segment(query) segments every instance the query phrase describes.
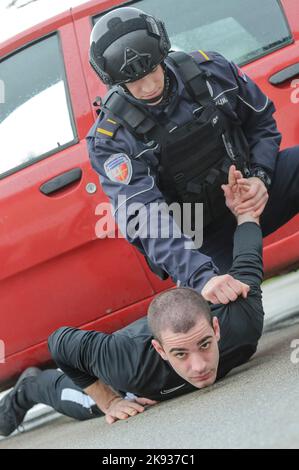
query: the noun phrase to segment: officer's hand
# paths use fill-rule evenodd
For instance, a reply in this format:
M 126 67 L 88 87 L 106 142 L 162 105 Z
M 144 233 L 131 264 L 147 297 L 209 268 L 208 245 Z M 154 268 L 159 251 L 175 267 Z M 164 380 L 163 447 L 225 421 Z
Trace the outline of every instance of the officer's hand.
M 255 177 L 250 178 L 246 179 L 243 178 L 238 180 L 238 186 L 243 189 L 243 193 L 241 197 L 241 203 L 236 206 L 235 209 L 239 215 L 249 212 L 255 217 L 259 217 L 263 212 L 269 197 L 267 189 L 263 182 L 259 178 Z
M 227 304 L 231 301 L 235 301 L 241 294 L 245 299 L 250 289 L 248 285 L 237 280 L 227 273 L 226 275 L 216 276 L 210 279 L 206 284 L 203 289 L 201 293 L 205 300 L 209 301 L 214 304 Z
M 237 191 L 238 187 L 238 182 L 240 179 L 244 179 L 242 173 L 238 170 L 237 170 L 235 165 L 231 165 L 229 169 L 228 178 L 228 185 L 231 189 L 234 194 Z
M 123 420 L 136 415 L 144 411 L 145 410 L 144 406 L 154 406 L 157 402 L 146 398 L 138 397 L 134 401 L 126 400 L 120 397 L 117 397 L 110 402 L 109 407 L 105 411 L 105 415 L 106 415 L 105 419 L 108 424 L 112 424 L 118 420 Z
M 220 186 L 224 192 L 226 205 L 237 218 L 238 214 L 235 207 L 239 206 L 242 202 L 242 197 L 247 191 L 250 186 L 247 182 L 247 186 L 243 185 L 239 185 L 239 181 L 243 179 L 242 173 L 236 169 L 236 168 L 233 164 L 229 170 L 228 180 L 228 184 Z

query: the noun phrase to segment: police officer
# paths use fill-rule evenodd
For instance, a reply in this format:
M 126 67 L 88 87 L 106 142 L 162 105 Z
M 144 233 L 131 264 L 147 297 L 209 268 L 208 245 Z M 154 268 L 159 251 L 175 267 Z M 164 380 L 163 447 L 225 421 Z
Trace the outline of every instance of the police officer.
M 234 164 L 245 175 L 239 183 L 244 185 L 243 197 L 238 207 L 239 213 L 250 210 L 261 218 L 262 231 L 265 237 L 298 213 L 299 197 L 299 146 L 279 151 L 281 137 L 273 117 L 275 107 L 251 79 L 234 64 L 215 52 L 197 51 L 193 53 L 170 52 L 170 42 L 163 22 L 135 8 L 123 7 L 114 10 L 101 17 L 92 30 L 90 42 L 90 62 L 97 75 L 111 89 L 102 101 L 99 118 L 88 134 L 87 140 L 91 164 L 100 176 L 100 181 L 113 206 L 116 221 L 129 242 L 146 255 L 150 263 L 170 275 L 173 280 L 181 285 L 196 288 L 208 301 L 227 303 L 241 294 L 246 295 L 245 287 L 226 273 L 232 261 L 232 243 L 236 221 L 225 205 L 221 185 L 226 181 L 230 165 Z M 199 251 L 195 245 L 191 250 L 188 235 L 161 237 L 143 236 L 141 229 L 128 233 L 127 229 L 135 211 L 123 210 L 126 205 L 141 203 L 148 218 L 153 217 L 153 203 L 169 203 L 189 204 L 203 203 L 203 243 Z M 192 222 L 194 227 L 196 212 L 192 211 Z M 173 221 L 168 216 L 170 234 Z

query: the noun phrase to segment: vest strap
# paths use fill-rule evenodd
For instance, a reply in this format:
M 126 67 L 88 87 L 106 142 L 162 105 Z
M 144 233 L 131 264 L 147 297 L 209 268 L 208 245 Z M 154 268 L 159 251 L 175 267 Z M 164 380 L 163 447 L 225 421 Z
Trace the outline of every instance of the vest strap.
M 130 102 L 125 95 L 116 86 L 104 97 L 102 104 L 102 110 L 107 112 L 132 133 L 136 139 L 146 141 L 155 140 L 161 142 L 167 141 L 168 131 L 168 126 L 163 126 L 156 120 L 143 108 L 138 106 L 138 104 Z
M 186 88 L 189 93 L 194 100 L 201 105 L 204 106 L 208 105 L 211 101 L 211 96 L 205 79 L 212 75 L 199 69 L 199 65 L 195 61 L 192 56 L 183 52 L 173 52 L 168 55 L 168 59 L 175 67 L 179 69 Z

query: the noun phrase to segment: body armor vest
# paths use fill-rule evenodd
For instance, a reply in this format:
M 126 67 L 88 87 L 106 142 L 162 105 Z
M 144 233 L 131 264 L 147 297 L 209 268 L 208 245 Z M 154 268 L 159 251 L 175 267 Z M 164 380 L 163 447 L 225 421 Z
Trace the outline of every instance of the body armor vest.
M 244 176 L 249 176 L 249 146 L 238 119 L 234 120 L 215 104 L 210 94 L 207 81 L 209 73 L 202 71 L 200 67 L 190 55 L 182 52 L 169 53 L 167 60 L 177 68 L 189 95 L 200 106 L 192 121 L 180 127 L 175 126 L 170 120 L 161 122 L 143 107 L 131 102 L 125 94 L 118 89 L 112 89 L 105 97 L 102 104 L 102 110 L 108 111 L 110 115 L 124 126 L 139 140 L 145 142 L 154 141 L 160 145 L 160 162 L 158 172 L 157 184 L 167 203 L 177 202 L 181 204 L 186 203 L 197 203 L 203 203 L 204 227 L 225 214 L 228 210 L 225 205 L 225 201 L 221 185 L 227 184 L 229 167 L 233 164 L 242 172 Z

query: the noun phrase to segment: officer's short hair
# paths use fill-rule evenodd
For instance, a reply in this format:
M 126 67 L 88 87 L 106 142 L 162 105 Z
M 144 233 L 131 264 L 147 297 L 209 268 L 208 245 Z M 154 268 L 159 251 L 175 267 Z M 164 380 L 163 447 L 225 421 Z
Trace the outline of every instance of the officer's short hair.
M 212 317 L 209 305 L 205 299 L 197 292 L 193 289 L 184 287 L 180 287 L 167 290 L 157 295 L 150 304 L 148 310 L 148 323 L 154 337 L 161 343 L 161 334 L 164 330 L 169 329 L 176 333 L 187 333 L 190 329 L 194 327 L 197 322 L 200 318 L 205 318 L 212 327 Z

